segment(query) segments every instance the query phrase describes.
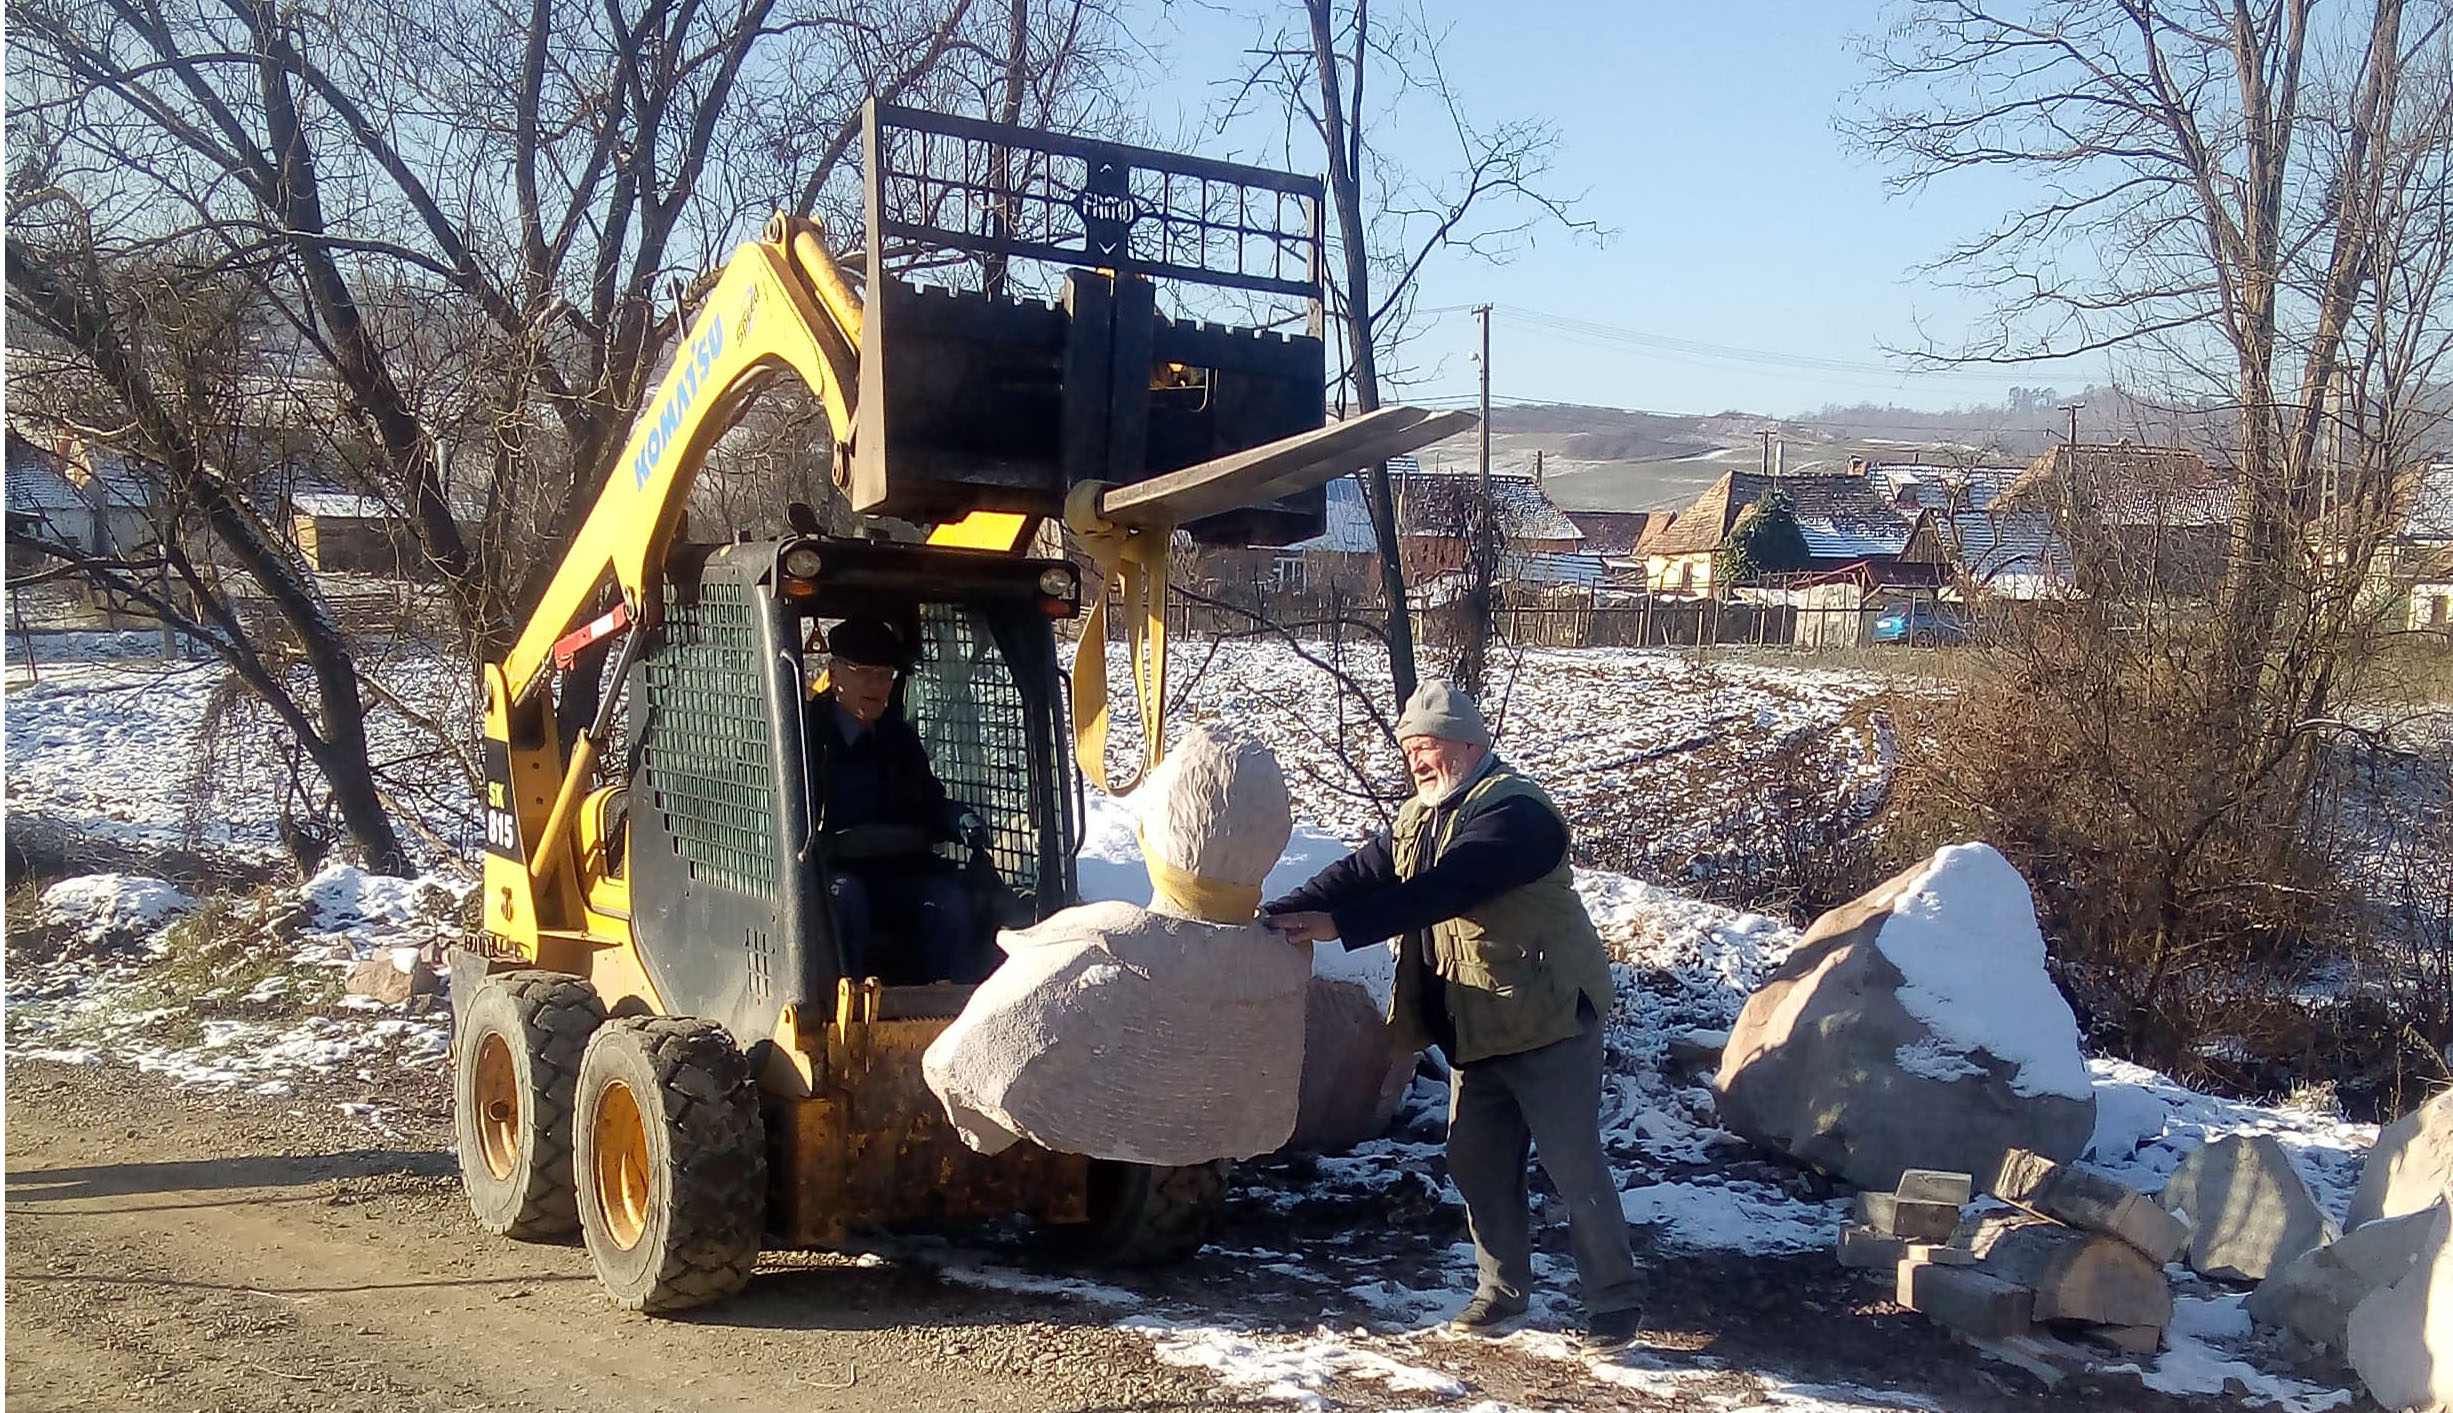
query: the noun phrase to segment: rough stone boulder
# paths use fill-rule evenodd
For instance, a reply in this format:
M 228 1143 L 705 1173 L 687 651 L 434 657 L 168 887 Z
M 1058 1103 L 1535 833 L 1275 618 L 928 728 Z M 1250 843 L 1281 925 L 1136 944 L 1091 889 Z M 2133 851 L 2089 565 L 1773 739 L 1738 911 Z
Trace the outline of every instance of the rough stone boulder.
M 2366 1297 L 2354 1308 L 2348 1322 L 2347 1343 L 2349 1362 L 2378 1404 L 2390 1410 L 2453 1406 L 2453 1234 L 2442 1219 L 2432 1224 L 2429 1239 L 2417 1252 L 2412 1268 L 2392 1284 Z
M 344 984 L 345 994 L 367 997 L 387 1004 L 402 1005 L 419 996 L 438 994 L 441 984 L 433 969 L 422 964 L 413 948 L 392 948 L 356 963 L 347 974 Z
M 2308 1343 L 2340 1354 L 2347 1348 L 2347 1328 L 2352 1311 L 2372 1294 L 2400 1280 L 2413 1269 L 2422 1251 L 2432 1250 L 2445 1240 L 2450 1209 L 2442 1203 L 2425 1211 L 2370 1222 L 2344 1235 L 2341 1239 L 2300 1256 L 2263 1281 L 2244 1301 L 2246 1312 L 2259 1323 L 2292 1331 Z
M 2193 1228 L 2186 1260 L 2200 1274 L 2225 1279 L 2259 1281 L 2338 1234 L 2278 1139 L 2262 1135 L 2227 1135 L 2204 1144 L 2181 1162 L 2157 1198 L 2161 1205 Z
M 2453 1090 L 2448 1090 L 2399 1120 L 2384 1126 L 2371 1150 L 2349 1208 L 2347 1224 L 2353 1228 L 2370 1221 L 2420 1211 L 2453 1196 Z
M 1325 1154 L 1341 1153 L 1384 1132 L 1395 1117 L 1415 1069 L 1415 1056 L 1394 1053 L 1380 1003 L 1368 987 L 1352 980 L 1315 974 L 1307 987 L 1299 1113 L 1289 1147 Z
M 1722 1123 L 1744 1137 L 1870 1190 L 1892 1190 L 1909 1167 L 1968 1172 L 1987 1185 L 2009 1150 L 2019 1147 L 2065 1163 L 2079 1157 L 2094 1130 L 2095 1102 L 2072 1011 L 2048 978 L 2030 889 L 2014 867 L 1989 845 L 1954 845 L 1816 920 L 1798 946 L 1747 1003 L 1731 1033 L 1715 1083 Z
M 923 1076 L 967 1145 L 992 1154 L 1026 1138 L 1054 1151 L 1163 1166 L 1185 1166 L 1275 1151 L 1295 1130 L 1304 1062 L 1309 949 L 1292 947 L 1253 921 L 1261 882 L 1292 832 L 1287 793 L 1277 761 L 1257 743 L 1224 741 L 1198 729 L 1187 734 L 1142 788 L 1142 833 L 1155 891 L 1151 908 L 1109 901 L 1070 908 L 1028 929 L 998 936 L 1007 958 L 923 1054 Z

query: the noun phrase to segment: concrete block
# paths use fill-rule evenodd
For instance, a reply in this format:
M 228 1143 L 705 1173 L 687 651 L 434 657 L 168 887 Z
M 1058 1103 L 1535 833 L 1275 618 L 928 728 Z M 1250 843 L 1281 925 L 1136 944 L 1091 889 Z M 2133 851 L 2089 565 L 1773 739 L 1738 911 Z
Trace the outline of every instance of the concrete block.
M 1903 1173 L 1894 1195 L 1902 1200 L 1941 1202 L 1964 1206 L 1973 1197 L 1973 1179 L 1971 1174 L 1922 1169 L 1908 1169 Z
M 1970 1267 L 1903 1261 L 1897 1273 L 1897 1301 L 1942 1325 L 1979 1338 L 2002 1339 L 2027 1333 L 2033 1327 L 2034 1292 Z
M 1946 1244 L 1909 1243 L 1900 1259 L 1925 1264 L 1961 1266 L 1977 1265 L 1979 1257 L 1969 1248 Z
M 2445 1240 L 2449 1218 L 2447 1206 L 2441 1203 L 2424 1211 L 2365 1223 L 2332 1243 L 2302 1255 L 2263 1281 L 2245 1300 L 2245 1309 L 2259 1323 L 2287 1330 L 2309 1343 L 2339 1354 L 2347 1348 L 2347 1324 L 2353 1310 L 2370 1295 L 2404 1278 L 2424 1252 L 2436 1250 Z
M 2157 1204 L 2154 1199 L 2112 1179 L 2060 1163 L 2027 1150 L 2011 1150 L 1992 1182 L 1993 1195 L 2036 1214 L 2082 1230 L 2113 1236 L 2131 1245 L 2159 1265 L 2175 1260 L 2188 1248 L 2192 1227 Z
M 1880 1233 L 1925 1242 L 1946 1243 L 1958 1226 L 1959 1208 L 1955 1203 L 1903 1199 L 1888 1193 L 1860 1192 L 1855 1199 L 1853 1219 Z
M 1837 1257 L 1842 1266 L 1854 1269 L 1892 1270 L 1908 1253 L 1912 1245 L 1903 1238 L 1883 1234 L 1864 1224 L 1854 1222 L 1841 1226 L 1837 1241 Z

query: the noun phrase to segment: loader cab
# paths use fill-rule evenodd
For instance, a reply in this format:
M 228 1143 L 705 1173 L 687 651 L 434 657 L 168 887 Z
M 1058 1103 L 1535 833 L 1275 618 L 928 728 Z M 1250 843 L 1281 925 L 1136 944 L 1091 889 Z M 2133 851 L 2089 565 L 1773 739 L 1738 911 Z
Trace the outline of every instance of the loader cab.
M 841 940 L 827 896 L 828 861 L 817 824 L 823 787 L 805 744 L 815 702 L 804 685 L 822 666 L 810 629 L 856 615 L 886 618 L 917 650 L 896 697 L 951 801 L 986 823 L 985 848 L 939 845 L 941 867 L 970 891 L 983 948 L 995 927 L 1034 923 L 1073 902 L 1080 807 L 1065 741 L 1054 624 L 1078 611 L 1079 581 L 1070 563 L 956 549 L 802 536 L 782 540 L 677 548 L 667 563 L 665 605 L 631 680 L 634 778 L 629 782 L 627 871 L 639 952 L 667 1009 L 720 1021 L 737 1036 L 769 1035 L 783 1007 L 831 1016 L 845 972 Z M 969 988 L 942 986 L 885 987 L 888 1012 L 953 1014 Z

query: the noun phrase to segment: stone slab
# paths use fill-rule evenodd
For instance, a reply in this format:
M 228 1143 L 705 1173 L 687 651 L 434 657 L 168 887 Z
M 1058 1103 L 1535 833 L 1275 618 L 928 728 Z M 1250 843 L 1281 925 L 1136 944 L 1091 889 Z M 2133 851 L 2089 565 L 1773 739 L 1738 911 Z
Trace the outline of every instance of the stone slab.
M 1959 1224 L 1959 1206 L 1955 1203 L 1904 1199 L 1888 1193 L 1860 1192 L 1851 1211 L 1854 1220 L 1880 1233 L 1918 1241 L 1940 1243 L 1948 1241 Z
M 2027 1150 L 2011 1150 L 1991 1183 L 1994 1195 L 2026 1210 L 2076 1228 L 2122 1239 L 2160 1265 L 2178 1259 L 2188 1248 L 2192 1228 L 2145 1194 L 2109 1178 L 2067 1165 Z
M 1970 1267 L 1906 1261 L 1897 1269 L 1897 1302 L 1949 1328 L 1980 1338 L 2002 1339 L 2028 1333 L 2034 1325 L 2034 1292 Z
M 1906 1239 L 1882 1233 L 1861 1223 L 1851 1222 L 1840 1227 L 1837 1240 L 1837 1256 L 1841 1266 L 1853 1269 L 1893 1270 L 1908 1254 L 1912 1245 Z
M 1963 1206 L 1972 1199 L 1974 1186 L 1972 1174 L 1926 1169 L 1907 1169 L 1902 1175 L 1894 1195 L 1902 1200 L 1940 1202 Z

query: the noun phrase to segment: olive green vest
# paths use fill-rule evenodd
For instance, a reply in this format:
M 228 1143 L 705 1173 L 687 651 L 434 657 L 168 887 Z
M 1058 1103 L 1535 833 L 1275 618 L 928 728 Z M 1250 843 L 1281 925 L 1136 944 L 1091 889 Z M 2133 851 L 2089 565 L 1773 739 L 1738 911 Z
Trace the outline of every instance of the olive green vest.
M 1537 1049 L 1579 1034 L 1578 998 L 1589 999 L 1597 1015 L 1609 1015 L 1614 991 L 1607 955 L 1572 882 L 1572 868 L 1564 858 L 1551 873 L 1431 927 L 1429 951 L 1442 980 L 1458 1046 L 1450 1059 L 1464 1063 Z M 1557 808 L 1539 787 L 1497 761 L 1470 789 L 1433 839 L 1428 825 L 1434 810 L 1411 799 L 1399 811 L 1390 839 L 1397 876 L 1409 880 L 1433 863 L 1465 821 L 1505 800 L 1526 796 L 1557 816 Z M 1418 1050 L 1430 1042 L 1419 1016 L 1423 984 L 1410 950 L 1402 952 L 1389 1014 L 1394 1040 L 1403 1050 Z

